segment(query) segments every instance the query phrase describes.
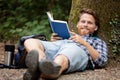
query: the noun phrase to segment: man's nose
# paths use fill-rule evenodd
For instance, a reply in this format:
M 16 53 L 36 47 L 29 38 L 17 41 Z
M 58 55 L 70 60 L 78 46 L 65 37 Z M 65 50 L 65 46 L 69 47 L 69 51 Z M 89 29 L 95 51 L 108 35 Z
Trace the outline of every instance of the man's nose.
M 83 25 L 85 26 L 83 27 L 87 27 L 88 25 L 88 23 L 86 21 Z

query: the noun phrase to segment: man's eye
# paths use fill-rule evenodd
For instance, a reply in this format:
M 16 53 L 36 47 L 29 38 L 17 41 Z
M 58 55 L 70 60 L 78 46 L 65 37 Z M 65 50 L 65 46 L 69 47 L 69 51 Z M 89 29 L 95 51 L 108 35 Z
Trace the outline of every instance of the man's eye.
M 92 22 L 88 22 L 88 24 L 94 24 Z
M 85 21 L 80 21 L 81 23 L 85 23 Z

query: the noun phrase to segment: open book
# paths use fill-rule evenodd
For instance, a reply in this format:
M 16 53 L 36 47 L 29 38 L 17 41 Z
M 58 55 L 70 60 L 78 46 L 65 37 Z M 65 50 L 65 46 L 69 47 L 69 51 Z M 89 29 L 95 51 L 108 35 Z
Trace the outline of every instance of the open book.
M 50 24 L 51 28 L 53 32 L 58 34 L 58 36 L 63 38 L 64 39 L 68 39 L 70 36 L 68 25 L 66 21 L 56 20 L 53 19 L 53 17 L 50 12 L 47 12 L 47 14 Z

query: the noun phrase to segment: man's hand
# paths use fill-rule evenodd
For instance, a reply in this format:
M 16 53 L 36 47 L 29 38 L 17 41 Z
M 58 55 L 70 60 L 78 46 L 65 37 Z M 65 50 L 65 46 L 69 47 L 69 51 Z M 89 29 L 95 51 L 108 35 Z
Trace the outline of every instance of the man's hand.
M 57 33 L 52 33 L 51 38 L 50 40 L 53 41 L 61 40 L 63 39 L 56 34 Z
M 79 35 L 74 32 L 69 32 L 73 35 L 68 39 L 71 40 L 72 40 L 77 43 L 84 45 L 86 44 L 86 41 Z

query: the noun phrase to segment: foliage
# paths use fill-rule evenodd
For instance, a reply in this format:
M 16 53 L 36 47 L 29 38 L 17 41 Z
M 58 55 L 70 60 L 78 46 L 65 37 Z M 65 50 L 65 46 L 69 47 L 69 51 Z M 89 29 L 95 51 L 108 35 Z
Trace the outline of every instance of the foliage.
M 111 36 L 111 40 L 109 40 L 110 45 L 112 45 L 112 50 L 113 56 L 120 55 L 120 20 L 118 15 L 116 15 L 115 18 L 113 18 L 110 22 L 111 27 L 112 26 Z
M 66 0 L 66 3 L 63 3 L 64 0 L 0 0 L 0 41 L 7 40 L 18 40 L 21 36 L 35 34 L 44 34 L 49 38 L 51 31 L 49 25 L 48 19 L 46 15 L 46 11 L 48 11 L 48 10 L 52 11 L 55 16 L 55 18 L 65 20 L 67 20 L 70 8 L 71 2 L 71 0 Z

